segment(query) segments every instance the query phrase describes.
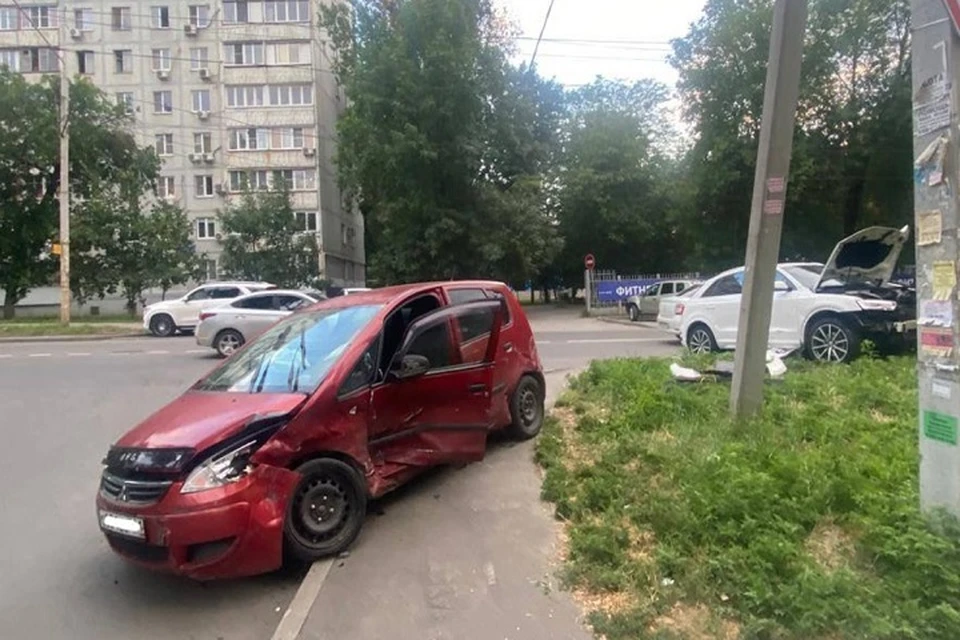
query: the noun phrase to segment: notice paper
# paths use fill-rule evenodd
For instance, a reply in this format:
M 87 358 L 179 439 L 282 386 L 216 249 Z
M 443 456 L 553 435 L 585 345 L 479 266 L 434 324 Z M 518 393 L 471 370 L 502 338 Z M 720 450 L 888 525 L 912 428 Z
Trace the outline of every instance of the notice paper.
M 951 327 L 953 324 L 953 302 L 948 299 L 946 300 L 927 300 L 921 301 L 920 316 L 918 320 L 918 324 L 923 326 L 942 327 Z
M 953 291 L 956 285 L 956 267 L 954 261 L 938 261 L 933 263 L 933 298 L 936 300 L 950 300 Z
M 940 243 L 942 238 L 942 213 L 938 210 L 920 213 L 917 216 L 917 244 L 921 246 L 936 244 Z

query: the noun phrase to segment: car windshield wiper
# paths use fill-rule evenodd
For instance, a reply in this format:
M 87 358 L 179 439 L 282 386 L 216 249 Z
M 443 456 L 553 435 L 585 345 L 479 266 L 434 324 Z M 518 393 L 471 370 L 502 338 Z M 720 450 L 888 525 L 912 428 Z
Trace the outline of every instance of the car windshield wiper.
M 306 357 L 305 340 L 305 336 L 306 326 L 300 331 L 299 348 L 299 359 L 292 361 L 288 375 L 288 386 L 293 392 L 297 392 L 299 387 L 299 383 Z
M 290 331 L 290 326 L 285 331 L 280 334 L 275 341 L 270 350 L 264 353 L 251 380 L 251 386 L 248 392 L 253 392 L 260 393 L 263 389 L 268 371 L 273 362 L 273 358 L 277 352 L 277 347 L 286 337 Z M 264 366 L 265 361 L 269 355 L 271 361 Z M 257 387 L 254 389 L 254 384 Z M 257 381 L 259 376 L 259 383 Z

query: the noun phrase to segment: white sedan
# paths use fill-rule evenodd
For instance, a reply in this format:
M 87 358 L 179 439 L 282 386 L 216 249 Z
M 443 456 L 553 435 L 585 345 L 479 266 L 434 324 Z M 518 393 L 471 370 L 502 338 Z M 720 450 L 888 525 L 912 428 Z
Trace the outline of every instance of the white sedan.
M 904 244 L 909 236 L 909 228 L 869 227 L 843 240 L 837 245 L 826 264 L 812 263 L 786 263 L 778 265 L 768 343 L 770 348 L 794 349 L 803 348 L 809 357 L 819 361 L 846 362 L 858 356 L 863 339 L 869 338 L 882 349 L 907 344 L 915 330 L 915 291 L 889 282 Z M 744 268 L 740 267 L 721 273 L 705 283 L 676 306 L 681 342 L 695 353 L 735 349 L 740 315 Z

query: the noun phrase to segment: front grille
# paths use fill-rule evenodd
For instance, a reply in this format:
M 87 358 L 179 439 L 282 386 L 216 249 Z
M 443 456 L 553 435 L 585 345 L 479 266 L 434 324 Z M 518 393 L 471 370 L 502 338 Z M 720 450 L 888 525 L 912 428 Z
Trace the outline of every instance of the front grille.
M 105 532 L 106 538 L 113 549 L 119 553 L 144 562 L 151 563 L 161 563 L 166 562 L 168 555 L 168 548 L 163 546 L 152 545 L 142 541 L 128 538 L 115 534 L 109 532 Z
M 137 504 L 147 504 L 157 502 L 164 496 L 171 485 L 173 481 L 165 480 L 153 480 L 149 481 L 125 479 L 104 471 L 101 480 L 100 491 L 106 497 L 116 501 Z

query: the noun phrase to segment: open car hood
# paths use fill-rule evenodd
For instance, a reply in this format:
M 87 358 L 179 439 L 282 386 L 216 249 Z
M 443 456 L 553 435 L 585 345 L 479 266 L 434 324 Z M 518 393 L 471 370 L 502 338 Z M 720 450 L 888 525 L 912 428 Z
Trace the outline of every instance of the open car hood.
M 840 241 L 835 247 L 822 272 L 816 288 L 819 291 L 824 284 L 834 279 L 844 283 L 863 283 L 878 286 L 886 283 L 891 278 L 904 245 L 909 237 L 910 230 L 909 225 L 899 229 L 875 226 L 863 229 Z

